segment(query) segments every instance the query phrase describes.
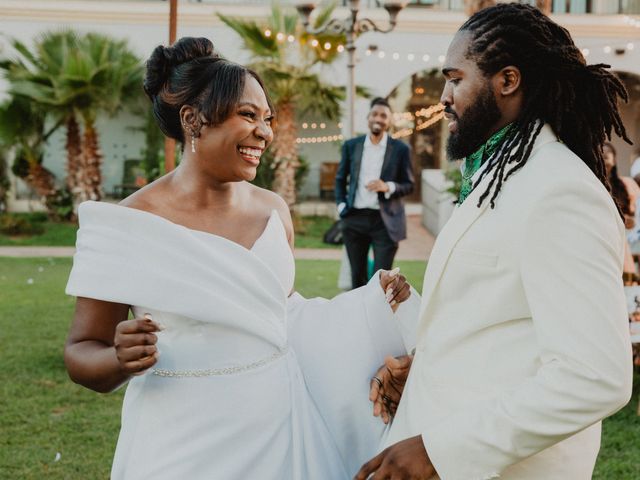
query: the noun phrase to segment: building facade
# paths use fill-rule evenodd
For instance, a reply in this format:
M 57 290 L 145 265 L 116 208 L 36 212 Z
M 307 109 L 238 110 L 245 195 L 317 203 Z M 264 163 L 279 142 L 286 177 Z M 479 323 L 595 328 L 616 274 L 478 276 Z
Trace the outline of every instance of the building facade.
M 357 39 L 356 83 L 368 88 L 372 94 L 389 98 L 395 112 L 395 134 L 412 145 L 415 170 L 446 168 L 443 146 L 446 135 L 439 99 L 443 81 L 439 73 L 446 49 L 456 31 L 466 18 L 463 0 L 413 0 L 399 15 L 397 28 L 389 34 L 365 33 Z M 168 43 L 168 2 L 157 0 L 138 1 L 58 0 L 0 0 L 0 47 L 4 54 L 9 53 L 5 37 L 15 37 L 28 45 L 42 32 L 67 28 L 105 33 L 118 38 L 126 38 L 135 52 L 142 58 L 147 58 L 155 45 Z M 551 6 L 553 18 L 568 29 L 590 63 L 608 63 L 624 79 L 631 96 L 631 102 L 623 108 L 625 124 L 634 143 L 640 144 L 640 0 L 553 0 Z M 236 34 L 221 23 L 215 12 L 259 21 L 269 14 L 270 2 L 265 0 L 234 1 L 216 0 L 190 1 L 178 1 L 177 36 L 207 36 L 225 57 L 240 63 L 251 61 Z M 137 129 L 143 120 L 126 113 L 114 118 L 101 118 L 98 123 L 104 160 L 103 172 L 105 192 L 109 193 L 122 182 L 124 161 L 140 158 L 144 137 Z M 318 197 L 320 193 L 320 173 L 323 163 L 338 162 L 340 153 L 342 123 L 326 121 L 320 118 L 299 118 L 299 152 L 310 162 L 310 171 L 301 191 L 302 197 Z M 64 131 L 58 131 L 48 142 L 44 164 L 60 178 L 64 178 L 65 151 Z M 334 83 L 344 85 L 347 77 L 346 53 L 335 62 L 320 70 L 322 76 Z M 384 24 L 388 17 L 376 0 L 362 0 L 360 15 Z M 634 155 L 634 148 L 616 140 L 620 172 L 626 175 Z M 355 131 L 366 132 L 367 99 L 357 99 L 355 106 Z M 15 198 L 29 198 L 29 191 L 16 180 Z M 334 15 L 344 17 L 348 12 L 347 7 L 338 7 Z M 0 83 L 0 97 L 7 85 Z M 280 1 L 285 7 L 296 2 Z

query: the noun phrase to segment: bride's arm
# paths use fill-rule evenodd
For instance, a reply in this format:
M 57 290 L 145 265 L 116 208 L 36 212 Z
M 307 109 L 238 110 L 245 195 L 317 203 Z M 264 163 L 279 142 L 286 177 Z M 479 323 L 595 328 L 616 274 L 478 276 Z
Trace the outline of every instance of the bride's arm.
M 86 298 L 78 297 L 76 304 L 76 310 L 64 350 L 64 360 L 70 377 L 74 382 L 96 391 L 103 393 L 112 391 L 128 380 L 132 375 L 142 372 L 157 362 L 156 336 L 153 332 L 160 330 L 158 325 L 148 318 L 126 320 L 130 306 Z

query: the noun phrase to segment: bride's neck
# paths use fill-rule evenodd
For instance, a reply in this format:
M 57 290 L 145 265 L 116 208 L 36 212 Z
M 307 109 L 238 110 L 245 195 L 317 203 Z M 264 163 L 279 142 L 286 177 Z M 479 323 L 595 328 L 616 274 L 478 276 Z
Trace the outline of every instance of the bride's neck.
M 172 175 L 170 180 L 173 190 L 188 197 L 197 204 L 201 205 L 206 204 L 210 205 L 214 204 L 222 206 L 232 204 L 237 193 L 240 182 L 234 182 L 222 181 L 203 171 L 195 167 L 192 162 L 184 162 L 179 165 Z

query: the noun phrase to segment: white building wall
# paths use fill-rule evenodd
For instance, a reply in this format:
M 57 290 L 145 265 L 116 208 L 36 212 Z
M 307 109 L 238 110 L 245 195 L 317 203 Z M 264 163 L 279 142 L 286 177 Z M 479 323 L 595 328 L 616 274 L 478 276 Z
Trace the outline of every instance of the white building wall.
M 166 42 L 168 35 L 168 2 L 138 1 L 48 1 L 0 0 L 0 47 L 6 52 L 6 37 L 14 37 L 28 44 L 42 32 L 55 29 L 72 28 L 84 31 L 97 31 L 128 40 L 134 51 L 145 59 L 156 45 Z M 447 47 L 456 31 L 466 18 L 462 12 L 409 7 L 400 13 L 397 30 L 389 34 L 367 33 L 357 39 L 358 61 L 356 69 L 356 82 L 370 89 L 374 95 L 385 96 L 407 76 L 424 69 L 439 68 Z M 588 62 L 610 64 L 614 69 L 640 74 L 640 29 L 627 24 L 621 15 L 567 15 L 553 17 L 571 31 L 578 45 L 589 50 Z M 213 40 L 215 47 L 228 58 L 243 64 L 250 60 L 236 34 L 222 25 L 215 15 L 216 11 L 247 18 L 263 19 L 268 13 L 268 7 L 237 2 L 233 5 L 219 5 L 181 1 L 178 10 L 177 36 L 204 36 Z M 139 158 L 143 139 L 128 128 L 137 122 L 130 114 L 100 121 L 101 144 L 105 160 L 106 190 L 121 181 L 123 158 Z M 318 171 L 320 161 L 339 160 L 339 143 L 303 144 L 300 151 L 313 163 L 303 195 L 318 195 Z M 50 147 L 46 155 L 46 166 L 62 178 L 64 174 L 64 140 L 62 131 L 50 139 Z M 344 85 L 346 78 L 346 54 L 334 64 L 322 70 L 322 75 L 331 82 Z M 360 99 L 356 103 L 355 132 L 365 133 L 368 100 Z M 361 17 L 368 16 L 382 23 L 386 22 L 387 14 L 382 8 L 361 11 Z M 323 135 L 321 131 L 301 131 L 301 136 Z M 367 57 L 366 50 L 374 44 L 378 49 Z M 346 16 L 346 9 L 338 9 L 335 15 Z M 0 95 L 7 87 L 0 82 Z M 633 42 L 634 49 L 627 48 Z M 616 54 L 616 49 L 625 53 Z

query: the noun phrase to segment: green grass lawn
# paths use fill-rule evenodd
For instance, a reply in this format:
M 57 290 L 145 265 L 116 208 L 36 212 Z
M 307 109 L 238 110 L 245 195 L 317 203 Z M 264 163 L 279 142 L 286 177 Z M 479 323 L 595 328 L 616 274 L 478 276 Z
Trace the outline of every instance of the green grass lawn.
M 322 239 L 325 232 L 332 226 L 335 221 L 333 218 L 322 216 L 309 216 L 299 218 L 294 220 L 295 230 L 295 248 L 339 248 L 341 246 L 324 243 Z
M 26 220 L 42 228 L 42 233 L 34 235 L 8 235 L 0 232 L 0 246 L 74 246 L 76 239 L 77 223 L 47 221 L 45 214 L 37 213 L 33 214 L 11 214 L 12 216 Z
M 75 246 L 77 225 L 73 223 L 57 223 L 43 220 L 35 221 L 43 228 L 44 233 L 36 235 L 7 235 L 0 232 L 0 246 Z M 324 234 L 334 222 L 332 218 L 320 216 L 313 216 L 309 217 L 302 217 L 296 221 L 296 227 L 295 244 L 296 248 L 341 248 L 338 246 L 326 244 L 321 240 Z M 42 219 L 42 214 L 18 214 L 19 217 Z
M 80 480 L 108 478 L 111 462 L 119 427 L 122 392 L 100 395 L 75 385 L 67 378 L 62 359 L 62 349 L 73 308 L 73 299 L 64 295 L 64 288 L 71 264 L 71 259 L 17 259 L 0 257 L 0 406 L 0 479 L 76 479 Z M 640 418 L 635 415 L 638 398 L 638 387 L 630 405 L 604 423 L 603 444 L 594 479 L 621 480 L 640 478 Z M 338 292 L 337 283 L 338 261 L 297 261 L 297 289 L 305 296 L 331 296 Z M 401 269 L 416 288 L 420 289 L 424 267 L 423 262 L 399 262 Z

